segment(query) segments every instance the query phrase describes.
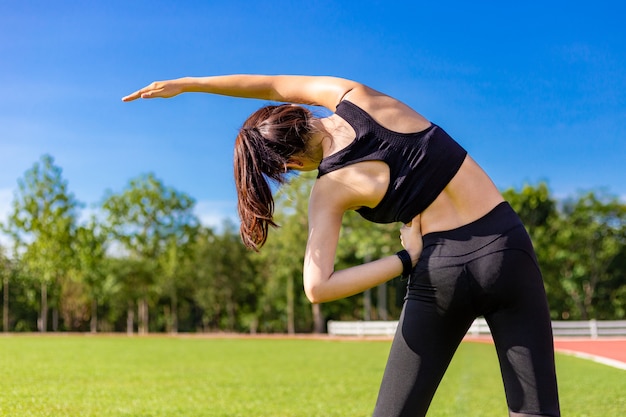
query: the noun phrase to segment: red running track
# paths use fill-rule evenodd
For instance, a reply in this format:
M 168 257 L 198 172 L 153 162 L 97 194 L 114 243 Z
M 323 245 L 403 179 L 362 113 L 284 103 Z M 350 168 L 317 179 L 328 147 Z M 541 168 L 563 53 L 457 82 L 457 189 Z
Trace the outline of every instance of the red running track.
M 554 343 L 556 351 L 575 355 L 626 370 L 626 339 L 556 339 Z
M 626 338 L 587 339 L 577 338 L 558 338 L 554 340 L 555 351 L 568 354 L 586 359 L 591 360 L 620 369 L 626 370 Z M 464 340 L 469 341 L 487 343 L 493 343 L 493 339 L 489 336 L 478 336 L 480 337 L 467 336 Z

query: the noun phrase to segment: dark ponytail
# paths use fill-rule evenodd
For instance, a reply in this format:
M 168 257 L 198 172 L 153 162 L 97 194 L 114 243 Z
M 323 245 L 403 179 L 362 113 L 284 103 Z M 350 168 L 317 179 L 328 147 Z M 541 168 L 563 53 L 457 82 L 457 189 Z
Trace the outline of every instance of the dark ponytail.
M 270 226 L 278 227 L 273 220 L 274 202 L 269 181 L 282 186 L 287 180 L 287 173 L 286 165 L 292 156 L 305 154 L 307 140 L 313 131 L 311 124 L 312 116 L 310 111 L 300 106 L 286 104 L 278 106 L 266 106 L 253 113 L 244 123 L 236 139 L 234 153 L 234 171 L 235 183 L 238 195 L 238 211 L 241 222 L 240 233 L 243 243 L 249 248 L 258 251 L 266 241 Z

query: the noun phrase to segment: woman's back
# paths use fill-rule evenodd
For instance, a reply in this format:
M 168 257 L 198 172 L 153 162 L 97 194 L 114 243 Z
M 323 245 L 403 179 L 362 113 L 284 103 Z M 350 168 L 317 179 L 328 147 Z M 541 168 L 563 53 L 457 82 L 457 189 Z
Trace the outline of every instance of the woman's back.
M 503 201 L 501 194 L 488 176 L 471 157 L 467 156 L 452 179 L 426 209 L 421 212 L 422 233 L 426 233 L 452 229 L 469 223 L 483 216 L 499 203 Z M 404 104 L 388 96 L 368 90 L 351 92 L 343 98 L 353 103 L 368 113 L 373 120 L 388 130 L 402 134 L 407 134 L 422 131 L 429 128 L 431 124 L 428 120 Z M 362 167 L 369 174 L 360 178 L 366 178 L 370 176 L 377 179 L 385 178 L 387 187 L 389 183 L 387 168 L 382 164 L 361 163 Z M 348 131 L 353 141 L 355 131 L 342 125 L 338 131 L 344 132 Z M 339 148 L 347 147 L 351 141 L 345 139 L 345 133 L 341 139 Z M 376 196 L 375 200 L 381 201 L 385 194 Z M 331 153 L 335 153 L 341 150 L 335 147 Z M 378 193 L 386 187 L 379 187 Z M 334 120 L 334 124 L 341 123 Z
M 471 157 L 467 156 L 459 171 L 433 203 L 421 214 L 422 233 L 426 234 L 432 232 L 450 230 L 467 224 L 479 219 L 504 200 L 500 193 L 492 181 L 482 169 Z

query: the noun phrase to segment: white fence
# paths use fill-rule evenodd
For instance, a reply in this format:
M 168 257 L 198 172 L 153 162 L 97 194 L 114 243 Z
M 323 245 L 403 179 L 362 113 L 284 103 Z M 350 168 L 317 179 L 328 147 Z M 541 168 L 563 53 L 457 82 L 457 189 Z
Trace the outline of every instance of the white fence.
M 626 336 L 626 320 L 618 321 L 601 321 L 592 320 L 588 321 L 553 321 L 552 325 L 554 336 L 559 337 L 587 337 L 594 338 L 612 336 Z M 397 321 L 328 321 L 328 334 L 338 336 L 394 336 L 398 323 Z M 490 330 L 484 318 L 478 318 L 473 323 L 467 333 L 469 336 L 490 335 Z

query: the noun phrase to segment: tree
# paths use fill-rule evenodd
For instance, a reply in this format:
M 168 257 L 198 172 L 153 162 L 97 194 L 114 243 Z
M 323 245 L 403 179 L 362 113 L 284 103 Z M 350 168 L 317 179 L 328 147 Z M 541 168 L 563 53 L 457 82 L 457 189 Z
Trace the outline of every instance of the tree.
M 89 295 L 90 303 L 90 331 L 96 334 L 98 326 L 98 308 L 99 302 L 102 302 L 106 292 L 106 262 L 107 236 L 101 229 L 95 217 L 92 217 L 89 222 L 85 225 L 78 227 L 74 244 L 77 263 L 76 268 L 78 278 L 86 287 Z
M 524 185 L 519 192 L 511 188 L 503 192 L 504 197 L 518 214 L 526 227 L 533 236 L 548 228 L 558 215 L 557 208 L 557 203 L 551 196 L 548 186 L 545 182 L 541 182 L 536 186 L 532 186 L 528 184 Z
M 560 284 L 558 268 L 551 250 L 554 234 L 557 229 L 557 224 L 561 223 L 561 215 L 557 208 L 558 203 L 551 195 L 548 186 L 544 181 L 534 186 L 527 184 L 518 191 L 512 188 L 508 189 L 503 192 L 504 197 L 518 214 L 528 231 L 534 246 L 544 279 L 544 285 L 548 294 L 549 304 L 554 318 L 558 317 L 558 311 L 563 310 L 562 306 L 567 295 L 563 291 Z
M 105 281 L 109 286 L 109 292 L 113 295 L 110 300 L 110 307 L 109 318 L 118 323 L 118 328 L 125 327 L 127 334 L 132 335 L 135 329 L 135 307 L 141 307 L 136 305 L 136 301 L 142 297 L 147 297 L 148 285 L 153 281 L 155 273 L 153 262 L 147 262 L 136 257 L 124 257 L 120 258 L 110 258 L 108 261 L 108 274 Z M 142 324 L 147 326 L 147 323 L 139 321 L 139 327 L 140 333 L 147 332 L 147 328 L 141 329 Z M 138 313 L 146 315 L 148 313 L 139 309 Z M 147 321 L 148 317 L 144 316 L 144 320 Z
M 338 249 L 338 258 L 342 268 L 369 262 L 397 252 L 401 247 L 399 228 L 399 224 L 377 224 L 364 220 L 357 212 L 347 212 L 344 217 Z M 389 304 L 388 283 L 383 283 L 376 288 L 376 298 L 378 307 L 374 310 L 372 300 L 372 290 L 366 290 L 363 294 L 362 319 L 371 320 L 374 312 L 376 319 L 383 320 L 389 319 Z
M 552 198 L 545 183 L 534 186 L 526 185 L 519 192 L 512 189 L 506 190 L 503 194 L 523 220 L 531 236 L 543 274 L 553 319 L 579 319 L 602 318 L 607 319 L 621 317 L 619 312 L 626 310 L 621 294 L 626 293 L 626 258 L 626 206 L 617 199 L 606 194 L 592 192 L 565 200 L 560 204 Z
M 255 265 L 251 258 L 253 252 L 247 250 L 241 241 L 238 233 L 230 222 L 225 222 L 219 235 L 210 229 L 201 228 L 196 241 L 192 266 L 194 271 L 194 283 L 192 291 L 194 302 L 200 307 L 203 332 L 217 329 L 231 331 L 247 331 L 251 333 L 257 333 L 259 318 L 258 309 L 261 277 L 256 271 Z
M 198 222 L 193 212 L 195 201 L 188 195 L 165 185 L 152 174 L 146 174 L 131 180 L 127 188 L 120 194 L 108 193 L 102 206 L 107 215 L 107 228 L 128 253 L 133 258 L 142 264 L 141 270 L 148 273 L 140 275 L 145 279 L 137 281 L 139 294 L 138 305 L 139 333 L 148 333 L 148 320 L 149 298 L 155 292 L 153 287 L 160 267 L 159 260 L 167 251 L 168 245 L 174 244 L 181 245 L 189 241 Z
M 188 238 L 182 240 L 173 235 L 167 239 L 165 249 L 159 257 L 159 271 L 160 271 L 158 283 L 161 295 L 167 299 L 168 303 L 165 307 L 165 326 L 168 333 L 177 333 L 179 326 L 179 317 L 178 313 L 180 294 L 184 289 L 191 289 L 195 269 L 195 265 L 189 265 L 193 258 L 195 246 L 199 229 L 194 228 L 190 228 Z
M 2 322 L 3 332 L 8 332 L 9 330 L 9 280 L 11 273 L 11 268 L 8 257 L 4 254 L 4 248 L 0 245 L 0 276 L 2 279 L 2 284 L 3 304 L 2 315 L 3 319 Z
M 610 299 L 598 300 L 598 288 L 611 282 L 611 266 L 615 265 L 616 259 L 626 244 L 626 207 L 615 198 L 590 192 L 575 200 L 566 201 L 563 210 L 565 214 L 554 231 L 552 250 L 554 260 L 559 266 L 559 281 L 562 288 L 570 297 L 569 316 L 586 320 L 597 317 L 602 304 L 610 303 Z
M 9 284 L 3 296 L 7 313 L 4 317 L 7 319 L 6 324 L 7 331 L 25 331 L 30 332 L 38 330 L 38 318 L 40 315 L 40 298 L 38 281 L 29 276 L 29 272 L 25 267 L 21 258 L 14 253 L 8 261 L 9 263 L 8 280 Z
M 324 323 L 320 304 L 310 305 L 304 294 L 302 281 L 304 256 L 308 232 L 308 198 L 314 178 L 313 173 L 302 173 L 291 178 L 290 183 L 282 187 L 276 194 L 276 202 L 275 219 L 279 227 L 272 230 L 266 244 L 257 258 L 260 263 L 259 272 L 262 276 L 265 283 L 259 304 L 265 308 L 263 312 L 264 326 L 271 326 L 268 330 L 285 330 L 289 333 L 295 333 L 299 327 L 309 327 L 312 318 L 314 331 L 319 332 L 323 331 Z M 280 318 L 274 326 L 267 318 L 276 315 Z M 302 315 L 297 316 L 296 311 L 300 308 L 307 309 Z M 297 320 L 303 323 L 298 327 Z
M 48 289 L 70 271 L 73 253 L 71 242 L 76 226 L 76 211 L 80 204 L 68 190 L 67 182 L 63 179 L 61 168 L 55 166 L 53 158 L 49 155 L 44 155 L 18 182 L 18 189 L 13 202 L 13 210 L 8 220 L 6 231 L 11 235 L 16 246 L 16 253 L 20 253 L 24 267 L 40 282 L 41 296 L 39 331 L 46 332 L 48 323 Z M 57 316 L 53 314 L 53 330 L 57 329 Z
M 597 304 L 597 308 L 598 319 L 608 320 L 617 319 L 622 320 L 626 318 L 626 242 L 621 245 L 620 251 L 615 257 L 608 267 L 607 272 L 609 278 L 598 286 Z M 621 235 L 622 241 L 626 240 L 626 230 L 622 229 Z

